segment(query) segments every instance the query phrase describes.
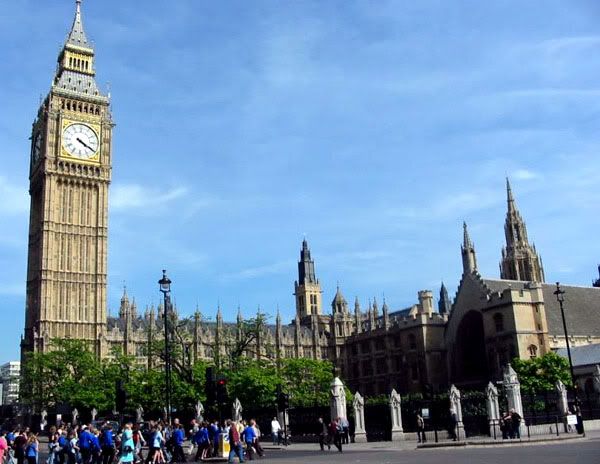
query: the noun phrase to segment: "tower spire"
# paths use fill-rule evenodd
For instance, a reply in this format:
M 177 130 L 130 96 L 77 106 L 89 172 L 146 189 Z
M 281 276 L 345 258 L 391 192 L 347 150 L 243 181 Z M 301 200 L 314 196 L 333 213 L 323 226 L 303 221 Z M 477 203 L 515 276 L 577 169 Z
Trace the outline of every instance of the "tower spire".
M 463 222 L 463 243 L 461 246 L 461 251 L 463 263 L 463 273 L 470 273 L 477 270 L 477 265 L 475 249 L 470 237 L 467 226 L 466 222 Z
M 73 45 L 79 47 L 87 48 L 91 48 L 88 42 L 83 26 L 81 10 L 81 0 L 76 0 L 76 10 L 74 20 L 67 40 L 67 44 Z
M 505 229 L 506 246 L 502 250 L 502 259 L 500 264 L 501 278 L 511 280 L 518 280 L 544 282 L 544 274 L 540 259 L 534 246 L 531 246 L 528 240 L 527 229 L 525 224 L 516 206 L 509 179 L 506 179 L 507 199 L 507 211 L 504 229 Z

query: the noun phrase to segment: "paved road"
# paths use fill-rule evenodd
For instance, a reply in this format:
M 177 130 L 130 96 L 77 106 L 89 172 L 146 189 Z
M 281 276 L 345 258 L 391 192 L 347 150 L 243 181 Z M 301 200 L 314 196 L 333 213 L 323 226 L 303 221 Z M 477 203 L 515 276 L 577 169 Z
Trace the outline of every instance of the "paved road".
M 336 451 L 320 452 L 315 444 L 315 450 L 310 450 L 303 446 L 301 450 L 292 446 L 282 451 L 271 450 L 265 458 L 260 460 L 263 464 L 272 463 L 292 464 L 301 463 L 319 464 L 352 463 L 396 464 L 451 464 L 455 463 L 510 464 L 600 464 L 600 438 L 593 438 L 573 441 L 512 446 L 449 448 L 418 450 L 374 448 L 369 450 L 353 448 L 353 445 L 348 446 L 342 454 Z

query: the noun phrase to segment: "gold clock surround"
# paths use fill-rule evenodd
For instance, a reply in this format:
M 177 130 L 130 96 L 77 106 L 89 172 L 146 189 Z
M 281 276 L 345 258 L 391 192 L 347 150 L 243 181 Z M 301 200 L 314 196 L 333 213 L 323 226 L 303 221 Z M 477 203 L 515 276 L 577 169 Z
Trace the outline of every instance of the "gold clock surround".
M 100 164 L 100 159 L 102 146 L 101 131 L 101 127 L 99 124 L 83 120 L 78 120 L 66 118 L 63 118 L 61 127 L 60 148 L 60 157 L 68 160 L 86 164 Z M 63 139 L 65 130 L 72 125 L 84 125 L 90 128 L 95 134 L 98 139 L 99 146 L 94 156 L 86 159 L 71 155 L 63 146 Z

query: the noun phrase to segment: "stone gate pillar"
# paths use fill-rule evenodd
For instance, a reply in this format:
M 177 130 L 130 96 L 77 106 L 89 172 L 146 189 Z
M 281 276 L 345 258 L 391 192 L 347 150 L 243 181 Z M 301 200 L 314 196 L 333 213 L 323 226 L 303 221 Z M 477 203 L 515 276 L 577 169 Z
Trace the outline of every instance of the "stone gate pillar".
M 453 384 L 450 389 L 449 395 L 451 415 L 452 413 L 456 414 L 456 433 L 459 438 L 464 438 L 463 430 L 464 430 L 462 410 L 461 401 L 461 394 L 457 387 Z
M 390 395 L 389 403 L 390 407 L 391 414 L 392 426 L 391 437 L 392 441 L 402 440 L 404 436 L 402 424 L 401 405 L 401 398 L 394 388 Z
M 503 382 L 506 394 L 509 411 L 514 409 L 521 417 L 522 419 L 520 428 L 521 436 L 523 436 L 526 427 L 522 403 L 520 388 L 520 383 L 517 375 L 509 362 L 504 369 L 503 380 L 505 381 Z
M 339 377 L 335 377 L 331 384 L 331 388 L 330 392 L 331 396 L 330 405 L 331 420 L 339 418 L 347 419 L 346 398 L 344 386 L 342 382 Z
M 593 376 L 593 382 L 594 390 L 599 393 L 600 393 L 600 365 L 596 363 Z
M 364 418 L 364 400 L 358 391 L 354 394 L 353 405 L 355 421 L 354 441 L 357 443 L 362 443 L 367 441 L 366 436 L 366 432 Z
M 498 397 L 498 391 L 495 385 L 491 382 L 489 382 L 485 392 L 486 394 L 486 403 L 489 426 L 490 434 L 491 437 L 497 437 L 500 432 L 499 427 L 499 423 L 500 415 Z
M 559 380 L 555 383 L 555 387 L 557 394 L 557 407 L 560 413 L 563 418 L 568 414 L 568 407 L 567 390 L 563 382 Z

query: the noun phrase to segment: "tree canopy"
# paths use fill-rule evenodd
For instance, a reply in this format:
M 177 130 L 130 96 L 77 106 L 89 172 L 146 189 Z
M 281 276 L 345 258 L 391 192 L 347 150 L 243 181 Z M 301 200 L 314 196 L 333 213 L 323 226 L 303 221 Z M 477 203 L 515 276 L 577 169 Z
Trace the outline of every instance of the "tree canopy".
M 554 390 L 556 383 L 560 380 L 567 386 L 572 386 L 568 361 L 554 352 L 550 352 L 540 357 L 537 357 L 527 360 L 516 358 L 511 363 L 519 378 L 522 390 L 528 394 Z

